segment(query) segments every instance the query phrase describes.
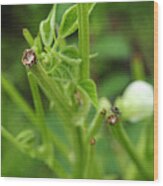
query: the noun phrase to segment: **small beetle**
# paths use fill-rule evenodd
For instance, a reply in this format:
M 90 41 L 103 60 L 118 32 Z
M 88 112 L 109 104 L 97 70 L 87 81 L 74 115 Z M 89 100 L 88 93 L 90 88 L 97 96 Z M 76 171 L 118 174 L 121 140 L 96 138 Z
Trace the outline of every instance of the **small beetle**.
M 29 67 L 32 67 L 32 65 L 37 63 L 36 55 L 33 49 L 26 49 L 23 54 L 22 61 L 23 64 Z
M 114 114 L 110 115 L 107 119 L 107 122 L 111 125 L 115 125 L 118 121 L 118 117 Z

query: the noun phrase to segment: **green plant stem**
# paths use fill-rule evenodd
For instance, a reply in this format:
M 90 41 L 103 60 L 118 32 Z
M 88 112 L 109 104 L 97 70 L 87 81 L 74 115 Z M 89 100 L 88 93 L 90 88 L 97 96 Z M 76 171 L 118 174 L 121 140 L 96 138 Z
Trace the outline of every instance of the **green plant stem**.
M 51 143 L 49 138 L 50 136 L 48 134 L 47 126 L 45 122 L 45 116 L 43 107 L 40 95 L 38 86 L 35 79 L 34 78 L 31 72 L 28 72 L 28 77 L 31 90 L 32 94 L 35 107 L 36 113 L 37 118 L 39 127 L 41 133 L 42 139 L 43 137 L 43 142 L 46 147 L 47 152 L 48 150 L 49 155 L 52 155 L 53 152 Z
M 28 29 L 24 28 L 23 31 L 23 35 L 26 40 L 28 43 L 30 47 L 32 47 L 34 43 L 34 40 L 31 34 Z
M 40 64 L 38 63 L 37 65 L 33 66 L 30 70 L 33 74 L 36 79 L 37 82 L 40 86 L 44 92 L 47 97 L 54 102 L 54 106 L 57 112 L 60 116 L 60 117 L 66 119 L 63 121 L 69 121 L 70 123 L 71 113 L 71 107 L 69 106 L 65 97 L 62 93 L 58 86 L 56 82 L 48 76 Z
M 90 74 L 90 65 L 89 56 L 90 52 L 89 29 L 89 16 L 88 5 L 87 3 L 83 4 L 84 3 L 79 3 L 77 7 L 78 11 L 78 33 L 79 47 L 80 57 L 82 60 L 81 64 L 80 65 L 80 80 L 87 79 L 89 78 Z M 85 171 L 87 169 L 87 165 L 89 157 L 89 137 L 86 137 L 86 141 L 84 141 L 81 147 L 81 153 L 82 155 L 80 156 L 81 160 L 83 163 L 81 166 L 81 168 L 83 172 L 81 172 L 81 176 L 86 177 L 84 176 L 88 177 L 85 175 Z M 90 136 L 92 133 L 93 132 L 90 132 Z M 84 106 L 83 108 L 87 110 Z M 87 174 L 88 172 L 86 173 Z
M 15 137 L 2 126 L 1 125 L 1 130 L 2 136 L 10 142 L 18 149 L 22 152 L 24 152 L 24 150 L 22 148 L 21 144 L 17 141 Z
M 28 153 L 25 149 L 24 150 L 21 144 L 17 141 L 15 137 L 2 126 L 1 128 L 2 134 L 2 136 L 15 146 L 15 147 L 23 153 L 25 154 L 29 154 Z M 49 163 L 48 165 L 55 173 L 58 177 L 63 178 L 61 177 L 68 178 L 68 176 L 66 172 L 65 172 L 60 164 L 55 158 L 53 155 L 53 159 L 51 164 Z M 42 159 L 40 160 L 44 161 L 47 165 L 47 161 Z
M 90 74 L 90 70 L 89 56 L 90 51 L 89 34 L 89 19 L 88 4 L 86 3 L 79 3 L 78 6 L 78 26 L 79 24 L 78 30 L 79 46 L 80 56 L 82 60 L 81 67 L 81 76 L 80 74 L 81 80 L 86 79 L 88 79 Z
M 71 131 L 71 126 L 74 124 L 71 122 L 72 116 L 72 112 L 73 114 L 72 108 L 68 103 L 68 101 L 64 95 L 63 95 L 62 91 L 58 85 L 53 79 L 48 76 L 42 66 L 38 63 L 39 64 L 34 65 L 30 70 L 33 74 L 36 79 L 37 82 L 40 86 L 49 100 L 52 101 L 53 101 L 55 111 L 56 111 L 60 119 L 62 119 L 63 127 L 66 133 L 71 134 L 72 130 Z M 70 135 L 69 135 L 70 137 L 72 136 Z
M 38 120 L 35 118 L 37 118 L 33 110 L 15 88 L 3 75 L 1 78 L 2 80 L 2 85 L 3 89 L 9 96 L 14 103 L 22 110 L 26 117 L 31 123 L 32 124 L 38 128 Z M 68 160 L 68 156 L 67 155 L 69 152 L 69 150 L 67 146 L 61 142 L 59 138 L 50 130 L 48 128 L 48 132 L 52 139 L 52 143 L 53 142 L 55 146 L 62 155 L 63 157 L 67 157 L 67 161 Z M 8 139 L 12 139 L 12 136 L 10 135 L 11 137 Z M 8 133 L 7 132 L 5 133 L 4 131 L 4 135 Z M 14 142 L 15 142 L 15 140 L 11 140 Z M 17 141 L 16 142 L 17 144 Z
M 33 109 L 29 106 L 29 105 L 22 97 L 11 83 L 3 76 L 2 75 L 1 80 L 3 89 L 9 96 L 13 102 L 21 108 L 26 116 L 31 122 L 33 124 L 36 126 L 38 126 L 36 117 L 35 116 Z
M 131 68 L 132 76 L 134 80 L 145 80 L 145 74 L 144 65 L 142 60 L 140 56 L 134 56 L 131 63 Z
M 62 165 L 60 164 L 58 160 L 53 157 L 52 163 L 49 163 L 48 165 L 55 174 L 60 178 L 69 178 L 69 174 L 66 174 L 68 173 L 64 171 L 66 170 L 64 170 Z
M 45 159 L 39 159 L 45 162 L 58 177 L 62 178 L 65 177 L 63 178 L 68 178 L 68 176 L 66 172 L 64 170 L 61 165 L 55 157 L 53 155 L 53 158 L 52 163 L 48 163 Z M 2 136 L 15 146 L 16 148 L 22 152 L 22 153 L 27 154 L 29 155 L 28 151 L 23 148 L 21 144 L 17 141 L 15 137 L 2 126 L 1 128 Z
M 94 163 L 95 153 L 95 145 L 96 147 L 95 143 L 94 145 L 89 144 L 88 149 L 88 154 L 86 158 L 86 162 L 85 166 L 86 164 L 84 172 L 84 177 L 85 179 L 89 178 L 93 178 L 94 177 L 95 179 L 95 175 L 93 175 L 94 170 L 93 169 L 94 165 L 95 161 Z
M 67 133 L 70 141 L 73 145 L 75 153 L 75 155 L 77 158 L 76 165 L 75 167 L 79 165 L 78 158 L 79 160 L 80 156 L 78 152 L 79 146 L 78 139 L 78 135 L 77 137 L 76 132 L 74 129 L 74 124 L 72 121 L 72 115 L 73 111 L 71 107 L 68 105 L 67 101 L 59 88 L 56 82 L 48 76 L 40 64 L 38 62 L 38 64 L 34 66 L 30 69 L 34 76 L 35 76 L 38 83 L 45 93 L 50 100 L 53 100 L 54 106 L 55 109 L 60 118 L 62 119 L 63 123 L 63 130 L 64 128 L 66 135 Z M 75 175 L 77 177 L 78 175 L 79 174 Z
M 48 130 L 50 137 L 51 135 L 51 139 L 55 147 L 55 149 L 57 149 L 60 153 L 63 158 L 68 162 L 70 163 L 69 155 L 70 151 L 69 153 L 69 148 L 63 143 L 62 143 L 60 139 L 55 135 L 54 134 L 53 132 L 49 130 L 49 132 Z
M 75 154 L 75 160 L 74 164 L 75 162 L 74 171 L 74 178 L 81 178 L 82 173 L 83 171 L 82 166 L 83 168 L 83 160 L 82 162 L 83 158 L 83 138 L 82 127 L 80 126 L 74 126 L 73 129 L 73 146 Z
M 44 92 L 47 97 L 54 103 L 54 108 L 60 118 L 63 122 L 61 123 L 63 123 L 62 127 L 66 134 L 68 134 L 68 138 L 70 141 L 70 143 L 75 140 L 71 137 L 73 136 L 72 126 L 73 128 L 72 117 L 72 109 L 70 105 L 68 104 L 68 100 L 66 100 L 66 98 L 63 94 L 58 84 L 52 79 L 48 76 L 40 64 L 39 63 L 35 65 L 30 69 L 30 70 L 34 76 L 37 82 L 40 86 Z
M 104 115 L 100 112 L 102 111 L 97 111 L 97 112 L 88 130 L 86 138 L 86 142 L 89 143 L 89 142 L 92 137 L 96 137 L 95 136 L 100 129 L 102 125 L 103 119 L 104 121 Z
M 138 169 L 139 173 L 140 171 L 141 173 L 146 179 L 150 179 L 151 178 L 151 174 L 150 176 L 149 172 L 146 167 L 145 162 L 141 158 L 136 151 L 135 152 L 134 146 L 131 142 L 128 136 L 123 127 L 122 123 L 118 122 L 120 123 L 118 123 L 114 126 L 110 126 L 111 130 L 112 130 L 113 134 L 116 138 L 125 151 L 126 151 L 132 160 L 135 164 Z
M 91 170 L 92 165 L 94 162 L 92 161 L 94 158 L 95 153 L 93 149 L 94 149 L 95 144 L 93 145 L 90 144 L 90 140 L 95 137 L 97 133 L 100 129 L 102 125 L 103 119 L 104 121 L 104 117 L 105 115 L 101 112 L 101 108 L 96 114 L 88 130 L 85 138 L 84 145 L 85 145 L 83 149 L 85 155 L 84 156 L 83 161 L 85 166 L 84 167 L 84 178 L 89 178 Z

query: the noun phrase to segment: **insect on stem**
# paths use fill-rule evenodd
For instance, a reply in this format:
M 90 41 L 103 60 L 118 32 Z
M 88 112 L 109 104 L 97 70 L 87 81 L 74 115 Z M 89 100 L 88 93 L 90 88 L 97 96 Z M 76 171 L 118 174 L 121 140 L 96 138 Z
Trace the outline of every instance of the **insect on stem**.
M 26 49 L 23 54 L 22 61 L 22 62 L 24 65 L 29 67 L 29 68 L 33 66 L 33 64 L 36 64 L 37 62 L 36 54 L 35 53 L 33 49 Z

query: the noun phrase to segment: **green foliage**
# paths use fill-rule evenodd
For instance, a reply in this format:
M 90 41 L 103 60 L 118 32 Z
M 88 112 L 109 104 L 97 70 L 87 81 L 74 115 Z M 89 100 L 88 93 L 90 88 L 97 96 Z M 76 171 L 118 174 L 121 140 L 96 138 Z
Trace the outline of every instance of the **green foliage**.
M 62 19 L 60 28 L 59 33 L 60 37 L 64 38 L 68 36 L 77 30 L 77 5 L 74 5 L 67 10 L 66 11 L 63 16 Z
M 97 109 L 98 105 L 98 101 L 96 87 L 95 83 L 90 79 L 86 79 L 88 80 L 84 80 L 80 82 L 79 83 L 78 88 L 85 94 L 86 94 L 92 103 Z
M 36 29 L 29 29 L 33 33 L 37 33 L 34 38 L 28 29 L 23 29 L 23 35 L 31 49 L 36 53 L 37 63 L 29 67 L 27 65 L 26 72 L 22 67 L 21 71 L 27 74 L 29 84 L 20 79 L 26 86 L 19 87 L 21 94 L 8 79 L 10 76 L 2 75 L 2 79 L 3 95 L 10 99 L 4 102 L 5 107 L 9 107 L 7 103 L 12 100 L 12 105 L 10 115 L 15 120 L 10 122 L 5 110 L 1 111 L 4 115 L 3 120 L 2 134 L 5 146 L 3 149 L 9 154 L 8 148 L 12 144 L 26 157 L 30 157 L 31 164 L 35 166 L 40 166 L 32 160 L 39 162 L 48 175 L 44 174 L 39 174 L 43 177 L 74 178 L 119 179 L 132 179 L 153 180 L 153 143 L 152 139 L 153 129 L 151 118 L 143 123 L 134 125 L 127 125 L 121 115 L 117 117 L 119 122 L 114 126 L 109 125 L 109 116 L 114 114 L 111 108 L 111 104 L 107 98 L 98 99 L 106 95 L 109 99 L 121 94 L 124 89 L 132 79 L 145 79 L 145 65 L 133 65 L 134 61 L 131 54 L 133 49 L 130 45 L 130 36 L 125 38 L 122 33 L 110 30 L 113 25 L 113 30 L 119 27 L 119 22 L 115 21 L 117 25 L 109 18 L 112 13 L 109 8 L 113 6 L 107 6 L 103 3 L 98 5 L 96 10 L 92 12 L 94 8 L 95 4 L 87 3 L 86 4 L 60 5 L 54 5 L 45 20 L 41 21 L 38 33 Z M 90 60 L 92 60 L 93 74 L 97 81 L 102 79 L 97 89 L 95 81 L 90 76 Z M 92 20 L 93 26 L 89 34 L 89 22 L 91 13 L 93 13 Z M 14 121 L 24 125 L 16 130 L 14 128 Z M 7 176 L 12 173 L 7 173 L 7 168 L 3 164 L 3 175 Z M 78 41 L 75 36 L 67 37 L 78 31 Z M 129 71 L 128 67 L 131 67 L 131 73 L 124 73 L 124 69 Z M 129 58 L 132 58 L 132 65 L 127 64 Z M 35 11 L 40 9 L 39 5 L 30 11 Z M 21 164 L 22 168 L 26 169 L 27 164 Z M 126 171 L 126 163 L 131 164 Z M 119 6 L 123 13 L 124 6 Z M 2 161 L 8 162 L 4 156 Z M 14 174 L 22 176 L 26 173 Z M 99 53 L 91 54 L 92 50 Z M 6 148 L 6 138 L 9 142 Z M 147 170 L 147 164 L 151 169 Z M 41 12 L 40 17 L 39 21 L 42 19 Z M 28 91 L 30 86 L 31 94 Z M 15 57 L 15 53 L 10 53 Z M 135 30 L 138 25 L 135 24 Z M 105 34 L 102 32 L 105 28 Z M 12 108 L 16 105 L 16 109 Z M 18 117 L 22 114 L 22 118 Z M 31 176 L 28 172 L 27 176 Z M 146 124 L 146 127 L 141 127 Z
M 37 54 L 40 54 L 42 50 L 42 44 L 41 39 L 39 33 L 34 40 L 34 41 L 33 45 L 32 45 Z
M 54 5 L 53 8 L 46 19 L 40 23 L 40 32 L 42 40 L 45 46 L 49 47 L 52 43 L 54 38 L 55 38 L 55 19 L 56 9 L 56 5 Z
M 30 145 L 33 141 L 35 137 L 34 132 L 31 130 L 25 130 L 21 132 L 16 136 L 16 139 L 21 143 L 25 145 L 30 143 Z
M 34 42 L 33 38 L 31 34 L 28 29 L 23 29 L 23 35 L 26 40 L 31 48 L 32 45 L 33 47 Z
M 78 27 L 77 6 L 78 5 L 74 5 L 72 6 L 68 9 L 67 9 L 62 17 L 61 23 L 59 31 L 59 36 L 63 38 L 64 38 L 70 35 L 76 31 Z M 95 3 L 90 3 L 89 5 L 88 3 L 89 9 L 89 15 L 93 9 L 93 8 L 95 5 Z

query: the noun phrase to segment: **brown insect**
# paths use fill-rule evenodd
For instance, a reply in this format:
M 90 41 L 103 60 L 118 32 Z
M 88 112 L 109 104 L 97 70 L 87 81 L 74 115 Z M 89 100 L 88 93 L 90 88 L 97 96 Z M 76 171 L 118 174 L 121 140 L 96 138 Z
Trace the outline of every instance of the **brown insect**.
M 118 119 L 117 115 L 113 114 L 111 115 L 107 118 L 107 122 L 111 125 L 115 125 L 118 121 Z
M 22 62 L 25 66 L 32 67 L 32 65 L 37 63 L 36 55 L 33 49 L 26 49 L 23 54 L 22 61 Z

